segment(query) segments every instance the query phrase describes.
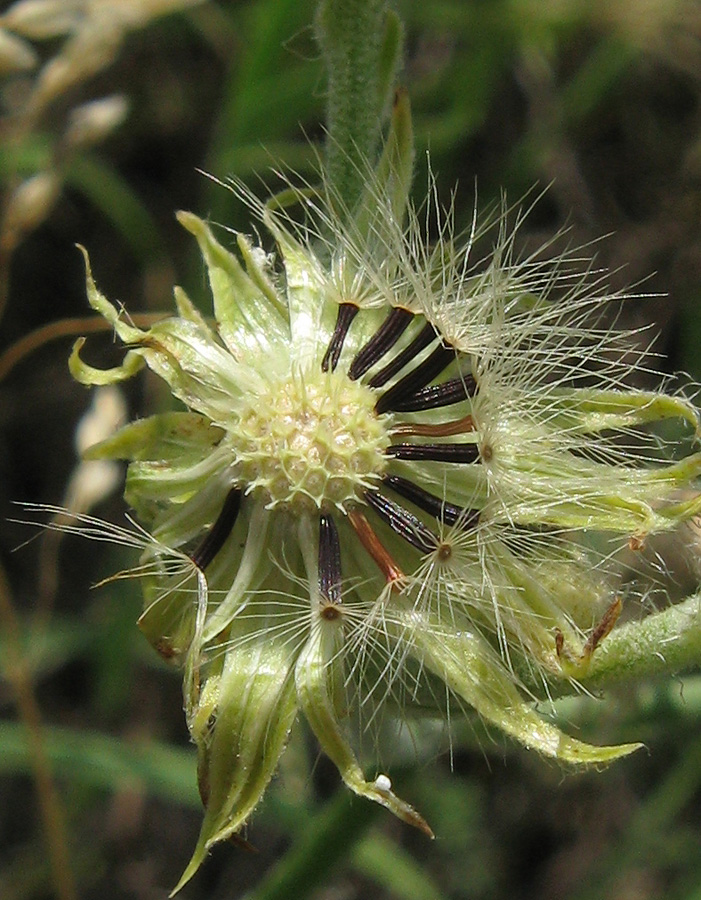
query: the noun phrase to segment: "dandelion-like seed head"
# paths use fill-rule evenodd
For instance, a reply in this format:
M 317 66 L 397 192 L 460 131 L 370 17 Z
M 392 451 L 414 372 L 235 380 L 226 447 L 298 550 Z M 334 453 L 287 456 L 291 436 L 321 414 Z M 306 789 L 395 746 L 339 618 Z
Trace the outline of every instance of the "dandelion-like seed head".
M 592 747 L 564 734 L 532 708 L 517 672 L 531 672 L 533 683 L 580 676 L 616 622 L 622 604 L 606 556 L 657 531 L 666 531 L 701 511 L 698 479 L 701 455 L 691 449 L 671 460 L 648 432 L 657 421 L 676 418 L 693 441 L 699 424 L 695 408 L 683 397 L 626 387 L 632 365 L 620 359 L 624 339 L 602 325 L 602 310 L 619 298 L 594 291 L 571 253 L 549 264 L 539 255 L 518 257 L 514 233 L 499 216 L 490 256 L 472 259 L 483 229 L 475 221 L 465 237 L 454 235 L 450 210 L 444 219 L 431 184 L 424 215 L 408 204 L 409 170 L 397 120 L 409 113 L 399 102 L 387 147 L 356 209 L 345 210 L 327 186 L 296 192 L 306 218 L 302 225 L 277 204 L 263 204 L 238 184 L 232 185 L 277 243 L 277 261 L 240 234 L 232 251 L 194 214 L 178 214 L 201 248 L 213 295 L 214 323 L 200 314 L 181 290 L 176 289 L 177 314 L 144 331 L 133 326 L 99 293 L 88 268 L 88 297 L 128 348 L 122 365 L 102 372 L 81 361 L 79 341 L 71 359 L 72 372 L 86 385 L 128 379 L 146 365 L 167 383 L 184 408 L 132 423 L 89 452 L 92 457 L 129 459 L 126 497 L 154 537 L 144 556 L 149 576 L 141 628 L 162 655 L 185 666 L 185 715 L 199 755 L 198 774 L 205 815 L 199 842 L 179 887 L 196 871 L 212 844 L 240 832 L 265 790 L 300 711 L 348 786 L 429 834 L 431 829 L 412 807 L 393 793 L 388 775 L 363 771 L 356 735 L 394 717 L 404 723 L 413 705 L 442 714 L 454 704 L 472 707 L 490 725 L 548 756 L 572 763 L 606 762 L 638 746 Z M 192 562 L 187 584 L 161 571 L 157 546 Z M 610 553 L 594 552 L 594 536 L 609 544 Z
M 260 496 L 268 508 L 283 506 L 298 512 L 335 508 L 344 513 L 361 499 L 363 492 L 375 484 L 386 467 L 384 451 L 390 442 L 388 433 L 374 412 L 375 396 L 363 385 L 349 380 L 345 374 L 321 371 L 320 366 L 302 371 L 292 370 L 283 377 L 271 381 L 261 393 L 247 397 L 234 431 L 229 433 L 229 443 L 236 460 L 234 468 L 236 479 L 246 486 L 247 492 Z

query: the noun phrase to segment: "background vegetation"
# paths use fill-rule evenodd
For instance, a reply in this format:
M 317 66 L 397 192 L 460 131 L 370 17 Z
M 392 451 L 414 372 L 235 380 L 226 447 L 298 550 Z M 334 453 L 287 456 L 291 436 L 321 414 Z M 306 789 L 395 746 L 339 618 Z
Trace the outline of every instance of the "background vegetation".
M 313 0 L 212 0 L 126 26 L 93 68 L 70 41 L 105 38 L 110 2 L 64 3 L 80 12 L 68 31 L 28 36 L 34 58 L 0 75 L 0 263 L 3 269 L 0 341 L 0 603 L 0 895 L 4 900 L 164 898 L 192 852 L 201 817 L 177 676 L 158 661 L 134 626 L 142 602 L 136 584 L 117 582 L 92 590 L 90 585 L 134 561 L 125 551 L 70 538 L 39 538 L 19 548 L 36 531 L 8 520 L 25 517 L 12 501 L 62 503 L 75 462 L 74 432 L 90 398 L 68 375 L 66 361 L 73 331 L 51 323 L 86 315 L 82 261 L 73 243 L 89 245 L 95 276 L 105 293 L 138 311 L 168 310 L 174 281 L 205 299 L 204 277 L 191 241 L 175 224 L 174 209 L 188 209 L 245 230 L 246 215 L 226 190 L 200 174 L 235 175 L 262 189 L 272 160 L 308 175 L 323 116 L 323 74 L 311 31 Z M 515 200 L 536 183 L 553 185 L 532 216 L 532 237 L 543 239 L 567 221 L 577 244 L 610 235 L 595 248 L 616 286 L 645 279 L 645 298 L 627 306 L 625 326 L 653 327 L 661 369 L 701 376 L 701 8 L 692 0 L 404 0 L 397 5 L 408 29 L 404 82 L 412 95 L 418 144 L 417 192 L 425 185 L 425 149 L 446 198 L 458 180 L 458 221 L 468 224 L 476 191 L 485 205 L 503 189 Z M 438 835 L 433 843 L 338 788 L 337 777 L 305 734 L 298 736 L 247 835 L 257 853 L 221 846 L 182 895 L 186 898 L 326 898 L 610 900 L 701 899 L 701 676 L 688 673 L 610 692 L 604 705 L 586 697 L 567 700 L 560 710 L 570 729 L 597 743 L 643 739 L 648 749 L 601 772 L 572 775 L 490 735 L 475 721 L 458 734 L 452 753 L 404 761 L 402 793 L 423 811 Z M 74 110 L 86 101 L 116 94 L 128 99 L 128 113 L 97 139 L 78 140 L 69 132 Z M 81 75 L 38 102 L 39 74 L 56 58 L 80 60 Z M 126 393 L 131 415 L 158 406 L 158 384 L 142 379 Z M 680 594 L 698 586 L 694 559 L 670 573 Z M 117 490 L 94 511 L 114 522 L 124 514 Z M 42 190 L 23 200 L 22 187 L 36 174 Z M 112 345 L 107 334 L 95 344 L 108 359 Z

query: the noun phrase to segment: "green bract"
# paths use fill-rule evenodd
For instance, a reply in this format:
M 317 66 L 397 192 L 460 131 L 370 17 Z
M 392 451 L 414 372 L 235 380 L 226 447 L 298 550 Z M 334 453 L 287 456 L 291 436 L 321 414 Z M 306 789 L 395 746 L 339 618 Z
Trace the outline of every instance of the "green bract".
M 129 459 L 126 497 L 152 534 L 142 629 L 161 655 L 184 665 L 186 715 L 199 755 L 199 782 L 206 813 L 198 845 L 179 887 L 193 875 L 211 845 L 239 831 L 267 788 L 299 710 L 349 787 L 430 834 L 430 828 L 414 809 L 394 794 L 386 774 L 367 776 L 353 737 L 382 720 L 405 720 L 413 704 L 440 714 L 448 696 L 474 708 L 485 721 L 547 756 L 575 763 L 601 763 L 632 751 L 637 744 L 598 748 L 566 736 L 537 713 L 514 673 L 525 668 L 543 679 L 581 675 L 621 611 L 614 578 L 593 546 L 607 544 L 607 554 L 698 514 L 700 453 L 670 459 L 649 424 L 675 418 L 693 440 L 699 424 L 695 408 L 681 397 L 624 388 L 632 372 L 621 352 L 626 340 L 597 323 L 614 297 L 596 295 L 565 257 L 547 265 L 534 256 L 519 260 L 503 223 L 489 258 L 472 264 L 473 237 L 461 244 L 437 209 L 436 244 L 424 245 L 425 224 L 408 204 L 408 113 L 400 102 L 384 157 L 356 211 L 340 210 L 335 197 L 306 191 L 297 195 L 306 223 L 244 195 L 278 246 L 275 260 L 240 234 L 229 251 L 202 220 L 187 212 L 178 216 L 201 248 L 212 291 L 214 322 L 202 317 L 179 288 L 176 292 L 177 315 L 143 330 L 133 326 L 100 294 L 87 267 L 89 304 L 111 322 L 127 350 L 122 366 L 101 372 L 82 362 L 77 343 L 70 370 L 82 384 L 107 384 L 131 377 L 145 364 L 165 381 L 184 408 L 132 423 L 90 452 L 90 457 Z M 169 551 L 193 562 L 188 572 L 166 565 Z

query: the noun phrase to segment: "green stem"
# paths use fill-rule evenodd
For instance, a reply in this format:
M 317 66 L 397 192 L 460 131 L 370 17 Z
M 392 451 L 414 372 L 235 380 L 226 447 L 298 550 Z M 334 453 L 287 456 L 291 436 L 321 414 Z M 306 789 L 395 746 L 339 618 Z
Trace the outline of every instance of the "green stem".
M 651 676 L 660 673 L 671 673 L 701 666 L 701 592 L 661 612 L 650 615 L 641 621 L 615 628 L 596 651 L 586 677 L 582 679 L 588 686 L 597 687 Z
M 607 688 L 622 683 L 644 680 L 659 674 L 668 675 L 701 668 L 701 591 L 695 595 L 660 612 L 649 615 L 641 621 L 633 622 L 615 628 L 596 650 L 586 673 L 577 676 L 579 681 L 592 690 Z M 564 697 L 575 692 L 570 682 L 552 678 L 548 686 L 548 697 Z M 543 685 L 533 677 L 533 673 L 525 667 L 519 668 L 519 675 L 525 687 L 538 695 L 542 694 Z
M 326 173 L 333 197 L 337 197 L 344 213 L 351 212 L 360 196 L 366 174 L 374 165 L 377 159 L 383 120 L 388 110 L 388 103 L 400 54 L 402 33 L 401 24 L 396 15 L 388 11 L 386 0 L 320 0 L 316 18 L 316 35 L 326 63 L 328 75 L 327 114 Z

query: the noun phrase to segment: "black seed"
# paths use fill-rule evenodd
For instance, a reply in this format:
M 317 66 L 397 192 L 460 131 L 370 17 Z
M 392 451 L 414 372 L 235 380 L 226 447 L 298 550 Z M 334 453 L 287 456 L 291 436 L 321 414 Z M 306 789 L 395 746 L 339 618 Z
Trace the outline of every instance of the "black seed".
M 476 524 L 479 517 L 479 511 L 462 507 L 448 502 L 426 491 L 407 479 L 397 476 L 389 475 L 383 477 L 383 482 L 403 497 L 445 524 L 452 526 L 459 522 L 461 527 L 468 528 Z
M 238 488 L 232 488 L 227 495 L 220 513 L 213 525 L 204 537 L 197 548 L 189 555 L 193 562 L 200 570 L 204 571 L 220 550 L 234 527 L 241 506 L 242 491 Z
M 395 402 L 392 409 L 398 412 L 407 412 L 422 411 L 440 408 L 458 403 L 474 395 L 476 387 L 475 379 L 471 375 L 467 374 L 446 381 L 440 384 L 426 386 L 405 399 Z
M 357 305 L 353 303 L 343 303 L 339 305 L 336 324 L 328 347 L 321 364 L 322 371 L 335 370 L 348 330 L 359 309 Z
M 437 461 L 451 463 L 474 463 L 479 457 L 479 449 L 476 443 L 404 444 L 389 445 L 386 449 L 386 454 L 402 460 L 414 460 Z
M 412 398 L 450 364 L 455 358 L 455 351 L 451 346 L 440 345 L 420 364 L 402 378 L 380 397 L 375 406 L 375 412 L 379 414 L 404 408 L 403 404 Z
M 414 547 L 423 553 L 428 553 L 435 550 L 439 542 L 435 534 L 414 515 L 378 492 L 368 490 L 365 494 L 365 499 L 378 515 L 389 525 L 391 529 Z
M 369 381 L 369 385 L 374 388 L 382 386 L 434 340 L 438 335 L 432 324 L 427 323 L 408 346 L 401 352 Z
M 341 603 L 341 562 L 340 543 L 337 528 L 333 519 L 328 514 L 321 514 L 320 519 L 318 565 L 319 590 L 323 598 L 331 603 L 337 604 Z
M 393 346 L 409 325 L 413 317 L 412 313 L 405 309 L 396 307 L 389 314 L 376 332 L 360 350 L 356 355 L 349 368 L 348 375 L 351 380 L 357 380 L 385 355 L 388 350 Z

